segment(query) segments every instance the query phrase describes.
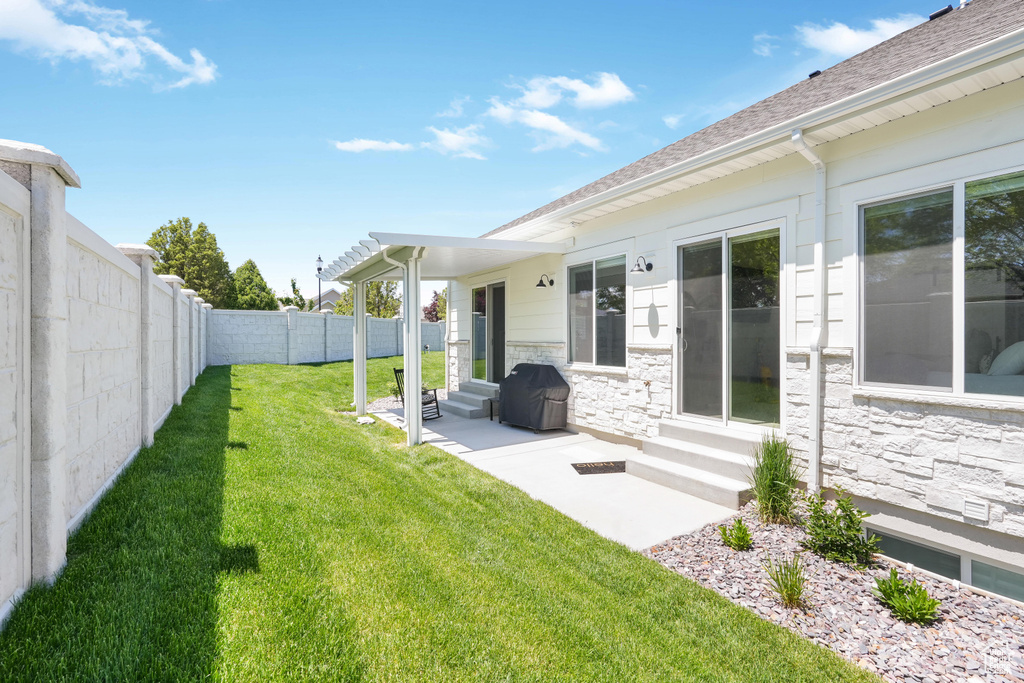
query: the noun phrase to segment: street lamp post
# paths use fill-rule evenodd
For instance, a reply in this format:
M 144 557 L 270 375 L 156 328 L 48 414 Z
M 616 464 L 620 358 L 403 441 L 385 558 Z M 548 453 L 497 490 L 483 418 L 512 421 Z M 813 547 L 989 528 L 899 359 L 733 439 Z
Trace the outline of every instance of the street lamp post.
M 322 311 L 322 281 L 319 276 L 322 271 L 323 261 L 319 255 L 315 263 L 318 276 L 318 313 Z

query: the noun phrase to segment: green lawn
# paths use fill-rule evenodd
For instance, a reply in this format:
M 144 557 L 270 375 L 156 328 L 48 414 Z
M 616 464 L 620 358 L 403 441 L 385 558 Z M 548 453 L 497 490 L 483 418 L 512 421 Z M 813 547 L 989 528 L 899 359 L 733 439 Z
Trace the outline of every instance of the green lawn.
M 31 589 L 0 636 L 0 681 L 251 680 L 442 681 L 876 681 L 832 655 L 621 546 L 605 540 L 517 490 L 432 447 L 405 448 L 403 433 L 383 424 L 360 426 L 346 411 L 351 400 L 351 365 L 215 367 L 207 370 L 157 435 L 70 541 L 68 567 L 53 587 Z M 379 396 L 397 359 L 371 360 L 370 381 Z M 428 374 L 439 370 L 433 356 Z

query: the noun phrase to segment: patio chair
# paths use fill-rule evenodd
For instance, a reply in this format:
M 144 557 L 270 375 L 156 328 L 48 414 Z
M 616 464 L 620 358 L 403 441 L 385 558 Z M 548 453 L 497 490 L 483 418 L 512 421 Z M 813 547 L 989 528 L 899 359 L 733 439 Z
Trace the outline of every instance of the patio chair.
M 424 420 L 436 419 L 442 417 L 440 412 L 436 389 L 423 389 L 421 393 L 422 415 Z M 404 405 L 404 369 L 394 368 L 394 373 L 400 396 Z

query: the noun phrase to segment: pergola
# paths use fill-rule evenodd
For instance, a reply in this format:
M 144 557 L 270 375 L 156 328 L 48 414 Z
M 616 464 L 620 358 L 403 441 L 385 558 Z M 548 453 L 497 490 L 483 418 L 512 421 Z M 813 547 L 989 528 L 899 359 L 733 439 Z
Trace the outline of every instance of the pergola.
M 354 307 L 353 353 L 354 357 L 354 399 L 358 416 L 366 414 L 366 282 L 379 280 L 402 281 L 405 392 L 404 403 L 405 421 L 409 446 L 422 442 L 422 417 L 419 388 L 422 384 L 420 284 L 422 280 L 452 280 L 472 273 L 499 267 L 541 254 L 564 254 L 569 245 L 565 241 L 557 243 L 372 232 L 367 240 L 362 240 L 324 269 L 319 275 L 322 280 L 352 283 Z

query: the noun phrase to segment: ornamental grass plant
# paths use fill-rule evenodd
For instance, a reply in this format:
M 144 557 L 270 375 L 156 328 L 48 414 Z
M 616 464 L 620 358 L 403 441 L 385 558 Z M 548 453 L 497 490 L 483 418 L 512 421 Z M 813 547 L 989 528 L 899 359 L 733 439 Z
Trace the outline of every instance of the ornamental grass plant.
M 752 490 L 755 495 L 759 517 L 763 522 L 789 524 L 795 520 L 795 506 L 798 498 L 796 488 L 799 481 L 800 470 L 795 462 L 787 441 L 772 434 L 763 436 L 761 443 L 753 451 L 754 466 L 750 481 Z
M 804 588 L 807 578 L 801 554 L 797 553 L 790 557 L 774 561 L 770 555 L 766 555 L 762 566 L 768 576 L 769 587 L 786 607 L 794 608 L 803 605 Z

